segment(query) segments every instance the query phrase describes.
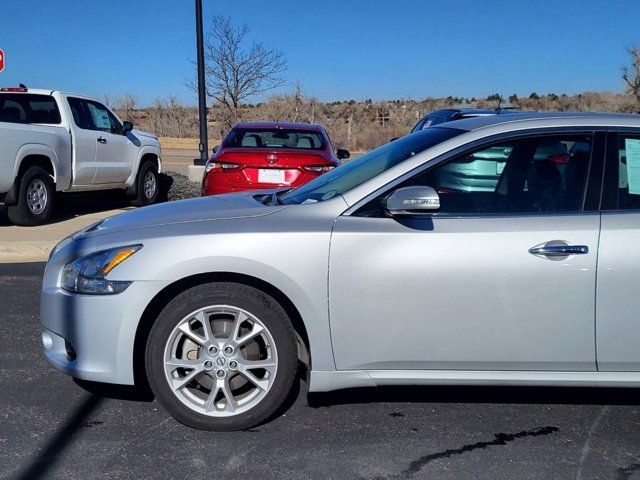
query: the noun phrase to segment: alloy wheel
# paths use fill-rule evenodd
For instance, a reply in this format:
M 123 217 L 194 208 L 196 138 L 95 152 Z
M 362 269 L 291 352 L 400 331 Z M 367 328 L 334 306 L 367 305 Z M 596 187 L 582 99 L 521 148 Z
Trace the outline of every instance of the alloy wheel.
M 202 308 L 186 316 L 178 323 L 169 336 L 164 349 L 164 370 L 166 379 L 172 392 L 182 403 L 195 412 L 214 417 L 228 417 L 246 412 L 260 403 L 271 389 L 277 373 L 278 365 L 277 350 L 271 333 L 259 319 L 247 311 L 228 305 L 216 305 Z
M 157 186 L 156 177 L 153 171 L 147 171 L 144 177 L 143 182 L 143 188 L 144 194 L 147 199 L 152 199 L 156 191 Z

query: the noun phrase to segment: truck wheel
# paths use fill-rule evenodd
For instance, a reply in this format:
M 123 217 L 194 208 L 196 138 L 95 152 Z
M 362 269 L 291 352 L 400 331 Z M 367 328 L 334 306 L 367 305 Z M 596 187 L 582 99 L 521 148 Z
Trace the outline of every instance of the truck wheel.
M 150 161 L 145 161 L 140 168 L 136 179 L 137 185 L 137 192 L 135 198 L 130 201 L 132 205 L 139 207 L 152 204 L 157 202 L 160 192 L 160 181 L 158 171 L 156 165 Z
M 53 181 L 49 173 L 39 166 L 32 166 L 27 169 L 19 180 L 19 185 L 18 200 L 16 204 L 7 206 L 7 213 L 10 220 L 15 224 L 21 226 L 33 226 L 42 224 L 48 220 L 52 212 L 54 202 L 55 190 Z

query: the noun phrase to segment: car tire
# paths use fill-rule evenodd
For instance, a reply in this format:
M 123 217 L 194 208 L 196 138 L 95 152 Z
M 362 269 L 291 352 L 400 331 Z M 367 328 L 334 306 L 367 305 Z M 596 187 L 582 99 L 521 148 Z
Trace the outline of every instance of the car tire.
M 247 429 L 268 420 L 282 409 L 291 393 L 297 374 L 298 361 L 296 335 L 290 320 L 284 310 L 274 299 L 258 289 L 237 283 L 217 282 L 193 287 L 178 295 L 163 309 L 150 331 L 145 350 L 145 366 L 149 384 L 159 402 L 178 421 L 188 426 L 204 430 L 226 431 Z M 210 326 L 208 335 L 203 322 L 208 322 Z M 179 366 L 189 364 L 184 369 Z
M 55 188 L 53 180 L 50 174 L 40 166 L 32 166 L 27 169 L 19 180 L 17 204 L 7 205 L 7 214 L 9 218 L 15 225 L 24 226 L 35 226 L 45 223 L 50 217 L 53 210 L 55 193 Z
M 136 179 L 136 195 L 131 201 L 131 205 L 139 207 L 156 203 L 160 195 L 160 191 L 161 185 L 157 167 L 154 162 L 148 161 L 144 161 L 140 167 Z

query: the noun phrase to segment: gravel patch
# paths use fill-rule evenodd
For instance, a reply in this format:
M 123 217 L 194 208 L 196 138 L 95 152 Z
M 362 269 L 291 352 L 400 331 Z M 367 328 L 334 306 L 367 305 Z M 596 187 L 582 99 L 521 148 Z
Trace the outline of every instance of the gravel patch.
M 170 201 L 201 197 L 201 186 L 199 182 L 193 182 L 189 180 L 187 176 L 172 171 L 170 174 L 162 174 L 163 191 L 167 193 L 167 199 Z

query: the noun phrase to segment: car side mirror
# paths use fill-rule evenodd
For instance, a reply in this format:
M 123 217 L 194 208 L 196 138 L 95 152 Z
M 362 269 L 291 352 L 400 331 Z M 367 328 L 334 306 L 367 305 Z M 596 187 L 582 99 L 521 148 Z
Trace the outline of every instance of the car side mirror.
M 336 154 L 339 159 L 346 159 L 350 158 L 350 152 L 344 149 L 337 149 Z
M 215 155 L 217 152 L 219 148 L 219 145 L 215 145 L 217 146 L 214 146 L 212 150 L 212 154 Z
M 440 209 L 440 199 L 438 194 L 434 188 L 422 186 L 412 186 L 398 189 L 393 192 L 386 200 L 386 210 L 391 216 L 416 215 L 427 213 L 431 213 Z
M 127 135 L 129 133 L 133 130 L 133 123 L 129 121 L 124 121 L 123 124 L 123 130 L 122 128 L 123 135 Z

